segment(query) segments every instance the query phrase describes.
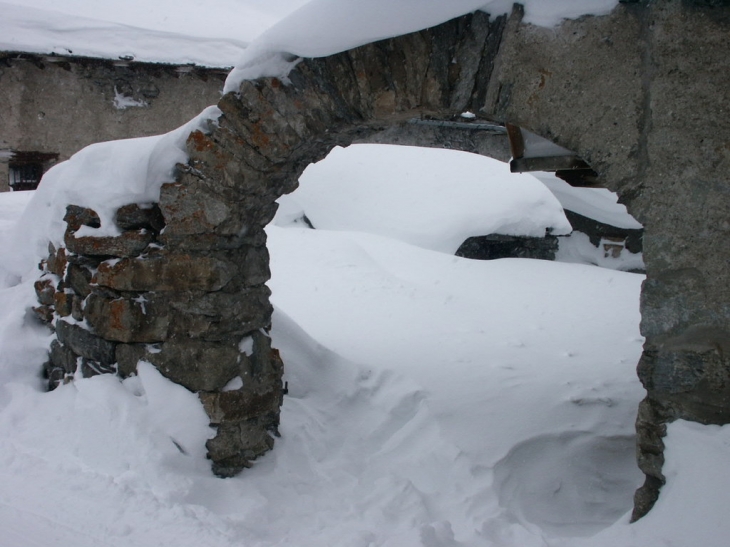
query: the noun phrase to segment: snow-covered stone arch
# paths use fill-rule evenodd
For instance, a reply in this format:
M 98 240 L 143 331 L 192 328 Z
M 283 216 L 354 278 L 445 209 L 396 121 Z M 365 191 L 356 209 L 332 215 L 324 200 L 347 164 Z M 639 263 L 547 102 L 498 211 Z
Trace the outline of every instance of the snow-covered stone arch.
M 47 271 L 67 276 L 64 290 L 54 294 L 51 286 L 38 285 L 42 303 L 52 312 L 85 319 L 94 333 L 65 326 L 59 330 L 49 372 L 64 371 L 79 355 L 91 366 L 104 360 L 128 374 L 141 358 L 154 364 L 168 377 L 197 392 L 219 434 L 207 444 L 216 473 L 233 475 L 273 445 L 282 394 L 281 362 L 269 342 L 268 257 L 264 227 L 275 214 L 277 197 L 293 190 L 304 167 L 325 157 L 333 147 L 363 141 L 443 146 L 447 130 L 450 147 L 504 157 L 504 144 L 447 126 L 465 110 L 476 114 L 476 123 L 491 121 L 519 125 L 581 155 L 646 226 L 645 256 L 648 275 L 642 298 L 642 330 L 647 339 L 639 373 L 648 393 L 637 419 L 639 464 L 648 480 L 637 496 L 637 518 L 650 508 L 662 483 L 662 435 L 665 422 L 681 418 L 707 423 L 730 422 L 730 367 L 726 358 L 730 335 L 730 298 L 726 284 L 727 230 L 730 123 L 717 106 L 730 103 L 726 51 L 730 16 L 727 9 L 676 0 L 657 2 L 622 5 L 607 16 L 568 21 L 553 30 L 522 24 L 522 10 L 492 20 L 480 11 L 420 32 L 371 44 L 331 56 L 294 62 L 286 78 L 247 79 L 218 103 L 222 115 L 206 130 L 192 131 L 187 141 L 189 160 L 178 168 L 178 179 L 162 185 L 157 209 L 122 208 L 115 220 L 124 233 L 114 238 L 73 237 L 85 227 L 99 225 L 91 210 L 69 209 L 67 250 L 52 249 Z M 229 383 L 240 375 L 247 380 L 240 386 Z M 100 257 L 119 257 L 100 265 Z

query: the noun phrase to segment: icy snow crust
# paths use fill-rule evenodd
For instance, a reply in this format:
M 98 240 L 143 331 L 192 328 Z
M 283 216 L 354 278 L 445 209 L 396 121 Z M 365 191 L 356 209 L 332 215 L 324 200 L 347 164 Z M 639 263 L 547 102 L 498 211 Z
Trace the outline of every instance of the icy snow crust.
M 122 203 L 151 200 L 177 161 L 183 160 L 185 133 L 216 114 L 210 111 L 187 127 L 166 136 L 93 146 L 50 172 L 23 214 L 27 195 L 0 194 L 0 546 L 149 547 L 162 544 L 264 547 L 282 545 L 301 547 L 332 545 L 412 547 L 644 547 L 648 545 L 726 547 L 728 534 L 730 428 L 676 422 L 668 427 L 665 474 L 669 480 L 655 509 L 638 524 L 628 525 L 632 490 L 641 482 L 631 445 L 636 407 L 643 394 L 634 370 L 640 351 L 638 299 L 642 276 L 579 265 L 526 260 L 470 261 L 439 252 L 443 242 L 411 244 L 362 225 L 313 230 L 282 220 L 269 228 L 275 312 L 272 335 L 285 360 L 290 391 L 282 410 L 282 436 L 275 449 L 240 477 L 223 481 L 212 476 L 202 446 L 212 434 L 197 398 L 142 362 L 139 376 L 122 382 L 109 375 L 76 381 L 46 394 L 38 374 L 51 337 L 32 320 L 34 263 L 47 239 L 57 240 L 62 231 L 59 214 L 68 202 L 94 206 L 108 221 L 111 209 Z M 383 213 L 410 226 L 424 226 L 414 207 Z M 577 2 L 552 2 L 589 11 L 601 3 Z M 320 222 L 329 222 L 326 207 L 320 207 Z M 315 204 L 316 192 L 302 199 Z M 528 2 L 528 14 L 541 3 Z M 463 179 L 448 182 L 455 189 Z

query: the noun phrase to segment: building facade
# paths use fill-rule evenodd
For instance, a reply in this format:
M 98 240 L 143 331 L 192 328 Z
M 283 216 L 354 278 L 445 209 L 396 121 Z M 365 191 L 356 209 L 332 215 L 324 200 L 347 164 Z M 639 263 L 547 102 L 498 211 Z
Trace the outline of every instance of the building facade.
M 219 101 L 227 69 L 132 62 L 124 59 L 113 60 L 6 52 L 0 52 L 0 191 L 34 189 L 45 171 L 89 144 L 97 142 L 165 133 L 187 122 L 206 107 Z

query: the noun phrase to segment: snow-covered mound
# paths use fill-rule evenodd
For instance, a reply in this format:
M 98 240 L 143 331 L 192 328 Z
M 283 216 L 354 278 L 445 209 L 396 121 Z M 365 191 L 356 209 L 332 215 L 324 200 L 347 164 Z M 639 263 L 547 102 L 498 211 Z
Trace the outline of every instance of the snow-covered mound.
M 61 245 L 66 227 L 63 219 L 68 203 L 90 208 L 99 214 L 102 226 L 94 231 L 96 236 L 118 235 L 119 231 L 113 219 L 116 209 L 128 203 L 150 203 L 158 200 L 161 185 L 172 180 L 175 164 L 187 161 L 185 142 L 191 132 L 198 129 L 207 131 L 209 122 L 216 120 L 221 115 L 218 107 L 209 107 L 195 118 L 183 126 L 163 135 L 99 143 L 86 147 L 66 161 L 56 165 L 44 174 L 41 184 L 14 229 L 10 252 L 4 257 L 0 268 L 20 276 L 30 272 L 34 275 L 35 265 L 46 255 L 49 241 L 57 247 Z
M 4 0 L 9 4 L 53 12 L 71 17 L 83 17 L 143 29 L 174 33 L 190 37 L 223 39 L 248 42 L 279 20 L 306 3 L 308 0 L 226 0 L 157 0 L 153 3 L 146 0 L 126 0 L 122 2 L 90 0 L 14 0 Z
M 324 161 L 308 166 L 300 180 L 300 187 L 292 194 L 280 199 L 281 209 L 274 223 L 284 224 L 305 214 L 317 229 L 359 231 L 382 235 L 424 248 L 453 254 L 468 237 L 479 235 L 498 234 L 543 237 L 549 228 L 555 235 L 570 233 L 571 228 L 554 196 L 533 176 L 510 174 L 508 164 L 488 158 L 460 151 L 384 145 L 353 145 L 347 148 L 335 148 Z
M 52 0 L 10 0 L 0 3 L 0 51 L 13 51 L 85 56 L 114 59 L 129 58 L 139 61 L 221 67 L 231 67 L 242 55 L 245 45 L 278 20 L 306 2 L 306 0 L 279 0 L 272 2 L 257 0 L 207 0 L 203 2 L 187 0 L 128 0 L 122 3 L 88 0 L 66 0 L 60 3 Z
M 194 64 L 202 66 L 231 67 L 245 50 L 246 43 L 239 40 L 234 41 L 211 37 L 205 38 L 135 27 L 76 15 L 72 16 L 49 10 L 41 10 L 0 2 L 0 51 L 27 52 L 45 54 L 70 55 L 114 59 L 122 58 L 137 61 L 176 64 Z

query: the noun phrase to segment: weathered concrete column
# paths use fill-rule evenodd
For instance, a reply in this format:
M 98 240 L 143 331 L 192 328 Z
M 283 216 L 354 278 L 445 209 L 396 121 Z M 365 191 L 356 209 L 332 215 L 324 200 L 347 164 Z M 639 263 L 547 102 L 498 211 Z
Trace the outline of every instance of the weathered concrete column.
M 636 494 L 634 520 L 650 510 L 664 481 L 662 470 L 666 423 L 678 419 L 717 424 L 730 424 L 730 291 L 728 281 L 730 198 L 730 46 L 730 7 L 727 2 L 664 0 L 623 4 L 608 16 L 567 21 L 557 29 L 542 29 L 521 23 L 519 10 L 513 13 L 506 30 L 483 112 L 529 129 L 579 154 L 599 173 L 604 184 L 615 192 L 645 227 L 643 248 L 647 274 L 641 296 L 641 330 L 646 340 L 638 372 L 647 393 L 637 417 L 637 457 L 647 482 Z

